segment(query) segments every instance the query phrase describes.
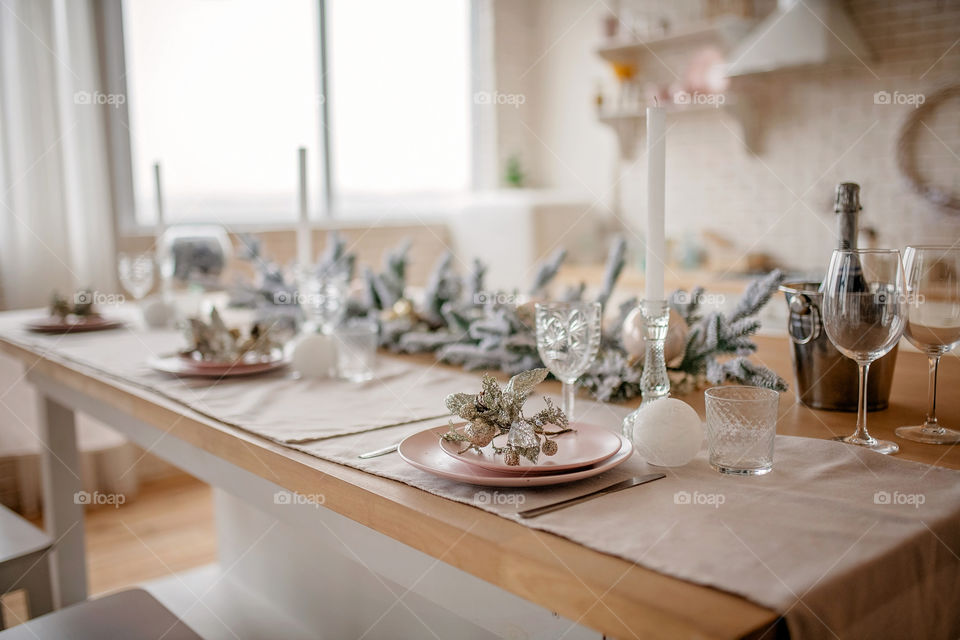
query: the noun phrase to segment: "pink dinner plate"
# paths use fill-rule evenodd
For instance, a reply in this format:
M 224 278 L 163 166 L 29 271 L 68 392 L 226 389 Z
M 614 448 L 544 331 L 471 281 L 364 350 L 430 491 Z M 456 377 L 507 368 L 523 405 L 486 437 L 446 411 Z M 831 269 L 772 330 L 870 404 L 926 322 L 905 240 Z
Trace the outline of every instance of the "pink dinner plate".
M 181 353 L 179 356 L 183 361 L 194 368 L 216 370 L 222 372 L 236 366 L 244 366 L 248 365 L 273 363 L 277 361 L 283 360 L 283 352 L 278 349 L 274 351 L 269 359 L 262 359 L 250 354 L 239 361 L 229 362 L 215 361 L 198 359 Z
M 474 485 L 505 487 L 522 487 L 545 486 L 566 483 L 593 477 L 613 468 L 626 461 L 633 454 L 633 446 L 627 439 L 614 433 L 621 443 L 619 451 L 614 455 L 599 463 L 580 469 L 549 474 L 534 474 L 502 473 L 474 466 L 451 457 L 437 445 L 439 438 L 447 431 L 447 427 L 434 427 L 409 436 L 400 443 L 398 451 L 403 460 L 417 468 L 438 476 Z
M 199 366 L 193 363 L 189 359 L 178 355 L 173 356 L 153 358 L 148 361 L 149 366 L 160 372 L 186 377 L 200 377 L 221 378 L 251 375 L 272 371 L 287 365 L 287 360 L 281 357 L 274 360 L 264 362 L 238 363 L 221 363 L 217 364 L 209 363 Z
M 111 319 L 100 316 L 85 318 L 76 318 L 72 320 L 64 320 L 58 317 L 50 317 L 34 320 L 26 323 L 26 328 L 33 332 L 54 334 L 86 332 L 115 329 L 123 326 L 123 322 L 115 319 Z
M 520 474 L 543 474 L 582 468 L 596 464 L 613 456 L 621 449 L 622 442 L 616 433 L 597 425 L 585 423 L 572 423 L 571 427 L 576 431 L 557 436 L 558 452 L 553 456 L 541 456 L 536 464 L 522 457 L 519 465 L 513 466 L 505 464 L 502 455 L 497 455 L 488 447 L 479 452 L 474 449 L 459 453 L 464 447 L 465 443 L 440 440 L 440 447 L 447 454 L 470 465 L 502 473 Z M 505 442 L 506 436 L 498 436 L 494 441 L 499 447 Z

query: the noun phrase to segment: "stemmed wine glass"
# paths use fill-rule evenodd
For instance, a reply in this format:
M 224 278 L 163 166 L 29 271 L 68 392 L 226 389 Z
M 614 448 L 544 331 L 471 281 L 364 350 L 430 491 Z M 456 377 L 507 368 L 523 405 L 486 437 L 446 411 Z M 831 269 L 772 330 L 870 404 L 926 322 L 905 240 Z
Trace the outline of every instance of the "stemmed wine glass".
M 928 400 L 929 407 L 924 424 L 898 427 L 895 432 L 898 437 L 918 442 L 936 444 L 948 444 L 960 442 L 960 432 L 942 427 L 936 417 L 936 392 L 938 367 L 941 356 L 960 344 L 960 248 L 950 247 L 920 246 L 907 248 L 905 254 L 907 291 L 907 320 L 905 335 L 910 342 L 927 355 L 929 362 Z
M 120 282 L 136 301 L 141 300 L 152 288 L 154 284 L 155 266 L 154 255 L 150 252 L 143 253 L 120 253 L 118 257 L 117 266 Z
M 597 355 L 601 336 L 601 305 L 596 302 L 550 302 L 536 305 L 536 327 L 538 352 L 543 362 L 562 383 L 562 409 L 570 421 L 574 420 L 575 382 L 586 371 Z
M 859 367 L 859 398 L 856 431 L 851 436 L 842 436 L 835 439 L 886 454 L 896 453 L 899 449 L 898 444 L 873 438 L 867 431 L 867 378 L 870 363 L 885 355 L 896 345 L 903 333 L 906 320 L 904 276 L 899 251 L 882 249 L 865 250 L 834 250 L 828 270 L 824 298 L 824 327 L 830 340 L 843 355 L 856 361 Z

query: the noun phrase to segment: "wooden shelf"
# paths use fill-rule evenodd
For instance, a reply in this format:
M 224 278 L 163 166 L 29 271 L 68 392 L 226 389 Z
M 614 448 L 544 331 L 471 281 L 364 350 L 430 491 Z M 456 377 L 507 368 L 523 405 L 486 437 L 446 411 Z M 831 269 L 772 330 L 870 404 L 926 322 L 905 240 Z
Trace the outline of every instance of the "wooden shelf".
M 675 117 L 681 114 L 710 112 L 715 111 L 734 120 L 741 132 L 743 144 L 752 152 L 756 153 L 758 149 L 758 134 L 756 117 L 752 103 L 744 96 L 735 97 L 724 93 L 724 104 L 698 104 L 684 105 L 672 104 L 665 106 L 668 117 Z M 607 110 L 598 112 L 598 121 L 613 128 L 618 138 L 621 157 L 627 161 L 633 158 L 645 131 L 646 114 L 644 110 L 629 110 L 621 111 Z
M 673 103 L 663 106 L 668 115 L 676 114 L 717 111 L 722 111 L 733 107 L 735 103 L 726 101 L 720 105 L 712 104 L 704 104 L 682 105 Z M 638 119 L 645 120 L 646 116 L 645 108 L 641 110 L 611 111 L 601 111 L 599 115 L 599 120 L 604 123 L 627 119 Z M 730 99 L 725 96 L 725 101 Z
M 635 61 L 640 57 L 652 52 L 676 46 L 686 46 L 699 43 L 716 43 L 724 49 L 740 40 L 756 22 L 752 19 L 728 17 L 680 30 L 658 38 L 641 41 L 613 41 L 599 47 L 596 51 L 597 55 L 606 60 L 617 62 L 627 60 Z

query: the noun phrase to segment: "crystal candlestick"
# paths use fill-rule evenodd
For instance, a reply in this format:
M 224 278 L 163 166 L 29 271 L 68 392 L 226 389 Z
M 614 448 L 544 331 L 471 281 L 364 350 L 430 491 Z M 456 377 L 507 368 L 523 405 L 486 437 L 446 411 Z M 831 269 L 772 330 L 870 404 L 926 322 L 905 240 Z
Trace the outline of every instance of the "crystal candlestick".
M 643 372 L 640 380 L 642 397 L 641 409 L 653 401 L 669 396 L 670 382 L 667 372 L 664 351 L 668 329 L 669 313 L 669 306 L 666 300 L 642 300 L 639 307 L 644 321 L 644 330 L 645 354 Z M 623 424 L 623 433 L 627 438 L 632 438 L 633 429 L 639 408 L 625 418 Z

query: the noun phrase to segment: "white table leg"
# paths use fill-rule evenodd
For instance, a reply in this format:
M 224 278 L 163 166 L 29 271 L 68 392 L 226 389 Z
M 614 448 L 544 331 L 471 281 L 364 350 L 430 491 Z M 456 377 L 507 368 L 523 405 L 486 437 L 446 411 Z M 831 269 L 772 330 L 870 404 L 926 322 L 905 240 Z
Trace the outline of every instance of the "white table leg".
M 55 541 L 55 547 L 52 553 L 52 575 L 54 591 L 54 601 L 59 608 L 87 599 L 87 579 L 84 537 L 84 506 L 77 496 L 82 490 L 74 411 L 40 394 L 38 416 L 41 437 L 44 444 L 41 469 L 42 474 L 44 521 L 46 530 Z

